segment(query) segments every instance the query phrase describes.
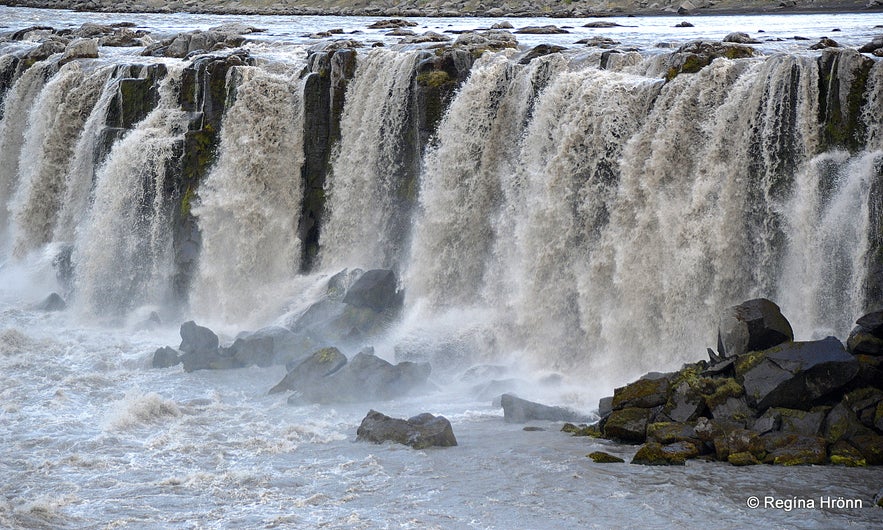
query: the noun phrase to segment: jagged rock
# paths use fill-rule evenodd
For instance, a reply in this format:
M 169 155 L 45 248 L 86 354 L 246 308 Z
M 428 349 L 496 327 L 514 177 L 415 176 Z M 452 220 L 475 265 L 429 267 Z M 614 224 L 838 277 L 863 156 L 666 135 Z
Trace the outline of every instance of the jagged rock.
M 763 298 L 750 300 L 725 310 L 720 317 L 718 331 L 718 352 L 722 357 L 727 358 L 743 354 L 752 351 L 764 350 L 793 339 L 793 332 L 790 324 L 782 314 L 778 306 L 769 300 Z
M 851 440 L 858 436 L 872 433 L 872 431 L 862 424 L 855 412 L 849 408 L 846 403 L 842 402 L 834 406 L 828 413 L 823 426 L 823 433 L 825 438 L 828 443 L 834 443 L 842 439 Z
M 845 395 L 842 402 L 845 405 L 852 411 L 865 426 L 871 428 L 875 427 L 877 413 L 883 403 L 883 391 L 877 388 L 871 387 L 867 387 L 854 390 Z
M 561 46 L 541 44 L 536 46 L 530 50 L 519 60 L 519 64 L 527 64 L 534 59 L 547 55 L 560 52 L 567 49 Z
M 705 401 L 700 393 L 691 388 L 687 382 L 680 382 L 672 393 L 665 405 L 663 412 L 666 416 L 675 422 L 682 422 L 695 421 L 706 409 Z
M 389 19 L 377 21 L 367 26 L 370 29 L 388 29 L 406 27 L 411 27 L 419 25 L 415 22 L 414 22 L 403 19 Z
M 608 416 L 613 410 L 613 405 L 612 407 L 613 400 L 613 396 L 609 396 L 600 399 L 598 412 L 599 416 L 604 417 Z
M 501 405 L 504 411 L 504 421 L 508 423 L 523 423 L 533 420 L 583 422 L 591 421 L 591 418 L 566 408 L 549 406 L 525 400 L 510 394 L 503 394 L 501 398 Z
M 724 423 L 744 427 L 754 423 L 755 413 L 748 405 L 745 399 L 741 397 L 727 397 L 727 398 L 710 408 L 711 416 L 719 423 Z
M 764 414 L 768 414 L 778 417 L 779 430 L 784 433 L 791 433 L 806 436 L 819 436 L 822 431 L 824 421 L 830 409 L 823 407 L 819 407 L 809 411 L 798 410 L 785 408 L 771 408 Z
M 590 458 L 596 463 L 625 463 L 624 459 L 621 458 L 602 451 L 596 451 L 586 455 Z
M 807 410 L 820 398 L 848 384 L 859 372 L 858 361 L 846 351 L 842 345 L 834 336 L 818 341 L 786 343 L 764 351 L 742 356 L 737 363 L 737 373 L 741 373 L 748 403 L 761 412 L 772 406 Z
M 151 364 L 153 368 L 166 368 L 175 366 L 181 363 L 181 359 L 178 351 L 170 347 L 163 347 L 156 350 L 154 353 Z
M 606 437 L 613 439 L 631 443 L 642 443 L 646 438 L 646 432 L 650 417 L 651 411 L 644 408 L 632 407 L 613 411 L 604 424 L 602 431 Z
M 672 444 L 664 445 L 654 442 L 648 442 L 640 448 L 633 458 L 631 464 L 652 465 L 684 465 L 686 460 L 698 456 L 699 452 L 698 448 L 693 444 L 689 442 L 677 442 Z
M 53 292 L 41 302 L 35 306 L 35 310 L 50 312 L 62 311 L 66 309 L 67 305 L 63 298 L 57 293 Z
M 750 37 L 747 33 L 741 32 L 733 32 L 724 37 L 723 42 L 727 43 L 748 44 L 758 44 L 762 42 Z
M 457 442 L 450 423 L 446 418 L 426 413 L 405 420 L 389 417 L 372 409 L 362 421 L 357 431 L 357 440 L 379 443 L 390 441 L 410 446 L 416 449 L 422 449 L 435 446 L 440 447 L 447 447 L 456 446 Z
M 315 352 L 287 373 L 283 379 L 269 391 L 269 394 L 292 390 L 310 395 L 316 392 L 312 387 L 320 387 L 326 384 L 323 378 L 332 374 L 344 366 L 347 362 L 347 357 L 335 348 L 331 347 L 321 349 Z
M 657 379 L 641 379 L 623 387 L 615 389 L 612 404 L 613 409 L 617 410 L 629 407 L 651 408 L 656 406 L 663 405 L 668 401 L 670 392 L 670 384 L 667 378 L 659 378 Z
M 810 50 L 817 50 L 829 48 L 837 48 L 842 47 L 835 41 L 827 37 L 822 37 L 818 43 L 814 44 L 809 47 Z

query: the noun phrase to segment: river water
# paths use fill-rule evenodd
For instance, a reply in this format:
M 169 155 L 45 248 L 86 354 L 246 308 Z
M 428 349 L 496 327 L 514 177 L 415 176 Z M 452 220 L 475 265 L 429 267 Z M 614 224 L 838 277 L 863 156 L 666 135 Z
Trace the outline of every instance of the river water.
M 544 42 L 569 45 L 581 37 L 604 35 L 641 50 L 615 72 L 554 60 L 517 69 L 506 55 L 481 58 L 426 152 L 409 244 L 400 245 L 384 230 L 398 205 L 383 202 L 385 136 L 397 131 L 402 82 L 414 66 L 411 49 L 366 51 L 347 97 L 341 151 L 335 154 L 328 232 L 315 273 L 296 277 L 299 242 L 283 236 L 295 229 L 285 217 L 301 200 L 300 190 L 285 186 L 285 168 L 303 164 L 300 102 L 295 89 L 311 32 L 340 27 L 362 42 L 396 44 L 362 17 L 287 17 L 81 13 L 0 7 L 0 25 L 10 29 L 132 21 L 158 35 L 240 21 L 266 29 L 245 46 L 263 62 L 245 73 L 221 135 L 221 152 L 196 208 L 206 242 L 187 314 L 164 312 L 170 261 L 161 204 L 137 232 L 131 207 L 134 174 L 148 166 L 160 178 L 170 142 L 182 134 L 187 120 L 174 106 L 173 82 L 160 89 L 160 106 L 114 147 L 87 197 L 92 168 L 81 153 L 90 152 L 107 103 L 105 65 L 132 61 L 132 49 L 103 49 L 97 68 L 66 68 L 46 82 L 36 72 L 8 94 L 0 143 L 3 236 L 0 281 L 0 528 L 709 528 L 868 528 L 881 525 L 883 513 L 871 500 L 883 485 L 881 469 L 746 467 L 692 461 L 682 468 L 594 464 L 585 455 L 600 449 L 629 459 L 636 448 L 560 433 L 560 423 L 532 422 L 536 432 L 504 422 L 493 380 L 460 380 L 461 365 L 434 373 L 436 392 L 377 404 L 291 406 L 283 394 L 266 394 L 285 374 L 284 366 L 191 372 L 149 368 L 155 349 L 179 344 L 178 323 L 195 315 L 228 341 L 240 331 L 283 322 L 306 307 L 330 275 L 347 266 L 395 266 L 409 295 L 402 320 L 374 343 L 378 354 L 392 360 L 397 346 L 482 349 L 471 361 L 508 363 L 520 396 L 592 414 L 600 398 L 646 371 L 698 360 L 713 341 L 715 311 L 754 295 L 774 297 L 802 339 L 845 332 L 866 303 L 860 294 L 870 181 L 881 171 L 883 67 L 871 70 L 866 146 L 857 152 L 817 152 L 813 77 L 816 56 L 804 49 L 824 34 L 853 47 L 880 33 L 881 14 L 689 17 L 695 28 L 673 28 L 683 17 L 610 18 L 628 28 L 580 29 L 585 20 L 519 19 L 512 24 L 573 26 L 571 35 L 518 35 L 522 47 Z M 721 37 L 736 30 L 750 32 L 773 59 L 741 63 L 722 61 L 663 87 L 653 58 L 666 50 L 655 44 Z M 355 442 L 356 426 L 371 408 L 396 417 L 441 413 L 452 422 L 458 447 L 423 450 Z M 78 297 L 64 313 L 34 309 L 49 292 L 61 291 L 51 262 L 63 243 L 75 245 Z M 498 19 L 417 19 L 419 32 L 487 28 Z M 787 194 L 773 187 L 782 174 L 772 146 L 784 127 L 793 146 Z M 254 262 L 247 279 L 227 257 L 234 253 Z M 156 310 L 167 323 L 150 329 L 142 324 Z M 787 126 L 780 119 L 780 100 L 794 106 Z M 167 60 L 170 80 L 180 75 L 182 60 Z M 803 505 L 792 509 L 768 507 L 766 498 Z M 736 222 L 750 225 L 751 238 L 729 229 Z M 129 269 L 146 269 L 140 283 L 129 283 Z M 826 191 L 814 184 L 823 176 L 835 183 Z M 863 507 L 836 508 L 840 497 Z M 141 302 L 117 307 L 120 296 Z

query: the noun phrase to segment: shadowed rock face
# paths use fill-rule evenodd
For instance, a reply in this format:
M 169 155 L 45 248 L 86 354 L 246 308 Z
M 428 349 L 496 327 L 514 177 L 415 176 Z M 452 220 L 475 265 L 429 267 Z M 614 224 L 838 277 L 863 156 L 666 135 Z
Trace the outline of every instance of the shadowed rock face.
M 793 332 L 790 324 L 781 313 L 777 305 L 766 299 L 754 299 L 728 309 L 721 315 L 718 334 L 718 345 L 719 353 L 725 358 L 743 354 L 752 351 L 763 350 L 793 339 Z
M 372 409 L 363 420 L 357 431 L 357 440 L 379 443 L 390 441 L 410 446 L 416 449 L 422 449 L 435 446 L 440 447 L 447 447 L 456 446 L 457 442 L 450 423 L 446 418 L 426 413 L 404 420 L 389 417 Z

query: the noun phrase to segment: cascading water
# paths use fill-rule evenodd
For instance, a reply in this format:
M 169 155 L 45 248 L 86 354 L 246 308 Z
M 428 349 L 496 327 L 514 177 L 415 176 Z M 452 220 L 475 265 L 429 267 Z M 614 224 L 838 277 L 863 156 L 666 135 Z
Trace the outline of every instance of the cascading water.
M 188 123 L 188 116 L 177 105 L 182 70 L 170 67 L 167 77 L 162 81 L 159 105 L 132 132 L 116 143 L 97 176 L 90 213 L 76 239 L 72 258 L 75 265 L 75 286 L 78 306 L 88 315 L 120 315 L 136 307 L 168 303 L 171 290 L 172 236 L 169 230 L 172 214 L 166 191 Z
M 326 268 L 398 266 L 408 222 L 402 209 L 408 193 L 408 171 L 406 156 L 416 147 L 408 146 L 406 138 L 414 132 L 408 130 L 411 86 L 413 81 L 416 53 L 403 53 L 374 48 L 366 57 L 360 57 L 355 76 L 348 88 L 342 117 L 340 146 L 333 160 L 327 188 L 329 216 L 320 236 L 320 261 Z
M 192 303 L 196 311 L 240 323 L 259 316 L 256 311 L 262 308 L 278 314 L 283 288 L 298 273 L 301 243 L 297 237 L 298 214 L 303 193 L 300 172 L 303 161 L 303 108 L 301 100 L 302 87 L 296 76 L 298 72 L 295 64 L 287 75 L 273 74 L 256 67 L 239 67 L 232 76 L 237 79 L 234 103 L 225 115 L 218 162 L 200 189 L 198 202 L 193 210 L 201 227 L 203 245 L 197 279 L 193 290 Z
M 118 91 L 118 79 L 114 76 L 108 77 L 101 89 L 98 99 L 83 126 L 83 130 L 71 154 L 64 182 L 61 206 L 53 237 L 55 241 L 70 243 L 74 240 L 76 228 L 81 225 L 88 211 L 90 197 L 97 168 L 103 160 L 96 160 L 96 150 L 102 139 L 101 131 L 106 125 L 109 104 Z
M 93 72 L 83 72 L 78 63 L 70 63 L 62 68 L 44 88 L 35 102 L 29 120 L 29 126 L 20 155 L 18 189 L 10 205 L 14 222 L 14 252 L 20 256 L 51 241 L 65 194 L 65 178 L 70 161 L 86 120 L 100 95 L 102 86 L 107 80 L 111 68 L 105 67 Z
M 28 124 L 28 113 L 26 109 L 31 109 L 46 81 L 57 69 L 56 63 L 37 63 L 23 73 L 8 92 L 4 100 L 3 120 L 0 124 L 0 248 L 6 247 L 10 236 L 8 232 L 10 219 L 9 214 L 10 201 L 17 188 L 19 173 L 19 160 Z

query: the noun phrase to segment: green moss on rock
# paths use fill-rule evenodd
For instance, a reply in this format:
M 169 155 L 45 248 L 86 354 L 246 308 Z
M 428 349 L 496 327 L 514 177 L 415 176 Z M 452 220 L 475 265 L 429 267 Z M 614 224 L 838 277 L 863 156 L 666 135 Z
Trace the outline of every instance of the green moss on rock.
M 740 466 L 757 465 L 762 462 L 756 458 L 755 455 L 747 451 L 742 452 L 735 453 L 728 455 L 727 460 L 729 463 L 735 466 Z
M 590 458 L 596 463 L 625 463 L 624 459 L 618 457 L 601 451 L 594 451 L 586 456 Z

